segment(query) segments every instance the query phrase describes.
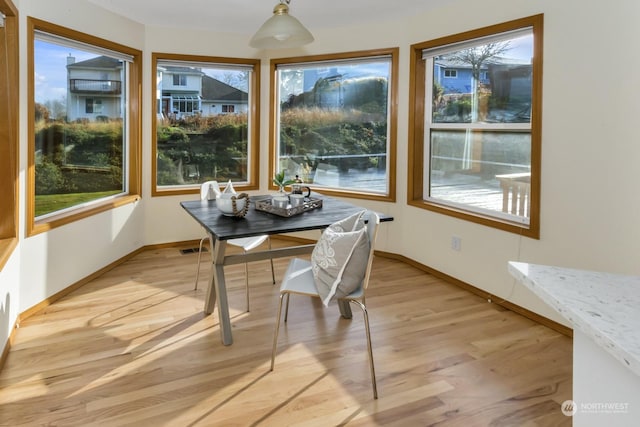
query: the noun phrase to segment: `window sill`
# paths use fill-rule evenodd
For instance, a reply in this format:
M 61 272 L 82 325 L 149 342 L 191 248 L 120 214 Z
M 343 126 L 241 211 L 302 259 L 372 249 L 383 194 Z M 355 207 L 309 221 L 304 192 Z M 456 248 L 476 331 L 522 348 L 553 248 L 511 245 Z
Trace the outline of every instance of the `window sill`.
M 53 229 L 91 216 L 96 214 L 139 201 L 141 197 L 138 195 L 124 195 L 103 203 L 84 208 L 80 208 L 63 214 L 51 216 L 41 220 L 35 221 L 31 220 L 28 224 L 27 237 L 48 231 Z
M 389 194 L 369 193 L 336 189 L 335 188 L 313 187 L 313 185 L 309 185 L 312 191 L 325 195 L 333 197 L 341 197 L 346 198 L 367 200 L 394 203 L 396 200 L 395 195 Z M 277 191 L 277 188 L 270 186 L 270 190 Z
M 486 226 L 527 237 L 535 239 L 539 239 L 539 229 L 533 222 L 527 226 L 517 223 L 504 220 L 499 218 L 455 208 L 419 199 L 408 200 L 408 205 L 430 211 L 464 220 Z
M 3 269 L 10 256 L 13 252 L 17 245 L 18 239 L 14 237 L 12 238 L 0 239 L 0 271 Z

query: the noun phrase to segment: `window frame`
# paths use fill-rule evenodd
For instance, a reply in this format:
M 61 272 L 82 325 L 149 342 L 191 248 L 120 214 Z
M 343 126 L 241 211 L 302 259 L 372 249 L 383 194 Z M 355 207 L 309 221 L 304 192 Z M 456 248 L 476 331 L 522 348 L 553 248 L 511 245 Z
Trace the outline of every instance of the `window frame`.
M 252 160 L 248 167 L 249 182 L 234 184 L 234 189 L 244 191 L 255 190 L 259 188 L 260 153 L 260 75 L 261 63 L 260 59 L 222 57 L 169 53 L 151 52 L 151 72 L 152 102 L 153 108 L 151 132 L 151 166 L 152 197 L 192 194 L 199 194 L 201 186 L 196 184 L 164 187 L 157 184 L 157 131 L 158 103 L 156 91 L 157 85 L 157 74 L 158 62 L 167 61 L 179 61 L 187 63 L 211 63 L 212 65 L 221 64 L 248 66 L 252 67 L 250 83 L 251 87 L 247 109 L 250 126 L 248 155 Z
M 411 45 L 410 56 L 409 121 L 409 146 L 407 200 L 408 205 L 464 220 L 536 239 L 540 237 L 541 150 L 542 108 L 542 78 L 543 14 L 531 16 Z M 425 140 L 425 115 L 427 110 L 426 103 L 426 79 L 427 71 L 423 57 L 423 50 L 464 42 L 529 27 L 533 30 L 532 96 L 531 115 L 531 184 L 529 225 L 488 214 L 484 214 L 447 205 L 424 199 L 424 181 L 426 162 L 424 157 L 429 155 Z
M 380 56 L 391 56 L 391 73 L 388 85 L 389 94 L 388 105 L 388 150 L 387 154 L 388 160 L 388 188 L 386 194 L 362 192 L 351 189 L 343 190 L 333 187 L 327 187 L 317 188 L 317 191 L 327 195 L 390 202 L 396 202 L 396 166 L 398 91 L 399 47 L 337 53 L 319 55 L 271 59 L 270 68 L 270 98 L 269 161 L 269 189 L 278 190 L 271 178 L 276 174 L 278 158 L 278 131 L 279 127 L 277 110 L 279 111 L 277 68 L 281 65 L 300 63 L 326 62 L 344 60 L 356 60 Z
M 140 200 L 142 184 L 141 173 L 141 156 L 142 142 L 140 113 L 142 98 L 141 94 L 142 76 L 142 52 L 136 49 L 29 16 L 27 20 L 28 35 L 28 55 L 27 62 L 28 88 L 28 156 L 26 213 L 27 217 L 27 236 L 34 235 Z M 128 99 L 127 137 L 125 141 L 127 156 L 128 171 L 126 176 L 128 192 L 84 205 L 69 208 L 60 214 L 53 213 L 37 220 L 35 216 L 35 87 L 34 79 L 35 63 L 35 31 L 40 31 L 78 42 L 130 55 L 134 60 L 129 64 Z
M 4 106 L 0 108 L 0 272 L 18 244 L 18 168 L 19 146 L 18 132 L 19 120 L 19 98 L 18 93 L 19 81 L 18 10 L 10 0 L 0 0 L 0 13 L 5 14 L 4 27 L 0 36 L 0 55 L 6 67 L 7 73 L 5 78 L 0 80 L 0 103 Z

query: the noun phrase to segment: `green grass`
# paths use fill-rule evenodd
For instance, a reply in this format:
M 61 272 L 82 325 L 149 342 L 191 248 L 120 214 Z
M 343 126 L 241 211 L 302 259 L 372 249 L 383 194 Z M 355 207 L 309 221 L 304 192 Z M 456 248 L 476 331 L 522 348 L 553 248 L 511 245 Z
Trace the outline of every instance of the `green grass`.
M 74 206 L 79 204 L 98 199 L 120 193 L 122 190 L 111 190 L 109 191 L 82 193 L 75 193 L 51 195 L 36 195 L 35 200 L 35 215 L 36 217 Z

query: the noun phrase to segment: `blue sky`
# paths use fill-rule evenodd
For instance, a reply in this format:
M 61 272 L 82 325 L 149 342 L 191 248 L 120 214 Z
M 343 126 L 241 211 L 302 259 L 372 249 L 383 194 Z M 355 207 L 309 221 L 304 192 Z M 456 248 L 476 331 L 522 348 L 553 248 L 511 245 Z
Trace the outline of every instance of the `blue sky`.
M 71 55 L 76 58 L 76 63 L 99 56 L 94 53 L 83 51 L 46 42 L 40 40 L 36 40 L 34 53 L 35 59 L 35 72 L 34 81 L 36 102 L 43 103 L 49 100 L 58 100 L 66 98 L 67 92 L 67 57 Z
M 67 58 L 71 56 L 75 57 L 76 62 L 87 60 L 99 56 L 97 54 L 39 40 L 35 40 L 35 102 L 43 103 L 50 100 L 60 100 L 65 98 L 67 93 Z M 527 36 L 512 40 L 510 49 L 507 55 L 511 57 L 529 59 L 532 54 L 533 36 Z M 378 64 L 360 64 L 357 71 L 366 71 L 365 74 L 376 75 L 386 75 L 389 69 Z M 211 70 L 203 70 L 213 77 L 223 80 L 224 72 L 215 73 Z M 352 77 L 353 69 L 349 70 L 338 70 Z

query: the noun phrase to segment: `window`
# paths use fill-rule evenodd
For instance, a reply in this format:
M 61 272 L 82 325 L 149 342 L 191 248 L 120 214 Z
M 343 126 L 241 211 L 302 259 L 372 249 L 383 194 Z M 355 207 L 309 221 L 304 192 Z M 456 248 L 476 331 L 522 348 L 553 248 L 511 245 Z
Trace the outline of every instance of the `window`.
M 17 193 L 18 171 L 18 113 L 19 107 L 18 86 L 18 12 L 14 5 L 8 0 L 0 0 L 0 270 L 4 266 L 17 245 L 18 227 L 17 211 L 18 203 Z
M 444 72 L 444 77 L 447 78 L 457 78 L 457 70 L 447 69 L 445 69 Z
M 175 95 L 172 97 L 173 101 L 173 114 L 179 115 L 181 113 L 192 113 L 200 109 L 200 100 L 198 96 L 183 96 Z
M 283 170 L 287 179 L 299 178 L 326 194 L 343 195 L 347 193 L 352 197 L 391 201 L 395 201 L 395 146 L 397 113 L 395 108 L 397 87 L 398 48 L 298 58 L 281 58 L 271 60 L 272 90 L 274 97 L 274 120 L 271 125 L 271 150 L 275 155 L 275 161 L 270 166 L 270 176 Z
M 154 161 L 152 166 L 154 179 L 153 195 L 172 195 L 198 192 L 200 184 L 209 180 L 216 180 L 223 183 L 232 180 L 235 188 L 245 190 L 258 188 L 259 147 L 258 110 L 260 60 L 250 59 L 226 58 L 172 54 L 153 53 L 152 60 L 154 95 L 154 103 L 159 109 L 153 120 L 154 131 L 152 150 Z M 182 76 L 189 75 L 189 87 L 174 88 L 177 75 Z
M 537 15 L 412 46 L 411 69 L 411 116 L 409 156 L 410 160 L 408 198 L 409 204 L 532 237 L 539 238 L 540 160 L 542 33 L 543 16 Z M 455 86 L 438 80 L 444 67 L 458 69 L 458 82 Z
M 298 58 L 281 58 L 271 60 L 274 120 L 271 124 L 271 146 L 274 162 L 270 166 L 270 175 L 283 170 L 288 180 L 298 175 L 304 182 L 325 193 L 337 195 L 348 194 L 352 197 L 391 201 L 395 200 L 395 161 L 397 69 L 398 48 Z
M 140 193 L 140 145 L 139 96 L 141 52 L 115 43 L 32 18 L 28 18 L 29 34 L 29 75 L 33 76 L 29 82 L 29 131 L 28 218 L 27 231 L 29 235 L 45 231 L 84 217 L 137 200 Z
M 187 77 L 186 75 L 174 74 L 173 77 L 173 85 L 176 86 L 186 86 L 187 84 Z
M 86 104 L 85 111 L 87 114 L 101 114 L 102 112 L 102 100 L 100 99 L 87 98 L 86 100 Z

